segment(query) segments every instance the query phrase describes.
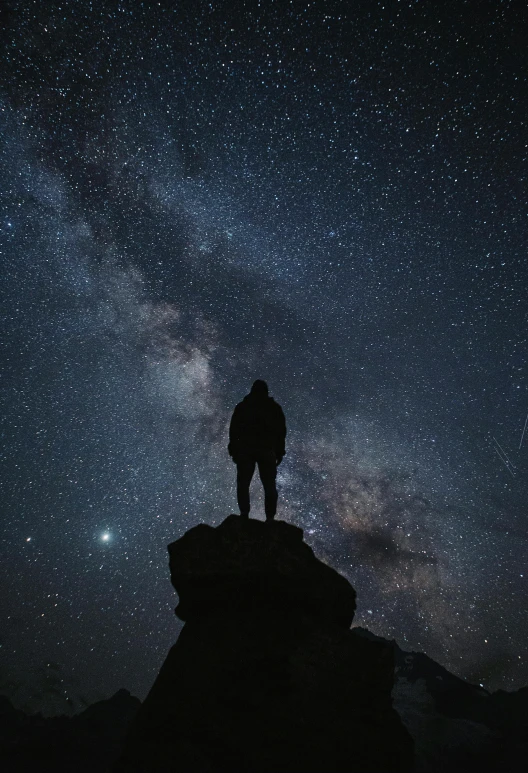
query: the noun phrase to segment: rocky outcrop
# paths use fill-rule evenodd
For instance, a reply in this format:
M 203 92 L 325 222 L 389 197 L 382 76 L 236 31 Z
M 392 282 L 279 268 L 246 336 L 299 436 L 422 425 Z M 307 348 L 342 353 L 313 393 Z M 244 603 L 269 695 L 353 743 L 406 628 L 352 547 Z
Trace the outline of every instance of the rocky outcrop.
M 172 582 L 180 597 L 176 612 L 186 623 L 131 728 L 118 771 L 128 773 L 245 771 L 253 773 L 292 773 L 408 771 L 412 768 L 412 741 L 391 704 L 394 668 L 392 647 L 354 635 L 349 629 L 355 610 L 355 591 L 343 577 L 315 557 L 311 549 L 303 542 L 301 530 L 282 522 L 265 523 L 230 516 L 217 528 L 199 525 L 169 547 Z
M 258 607 L 262 613 L 315 618 L 349 629 L 356 607 L 356 593 L 347 580 L 333 569 L 315 558 L 313 551 L 303 540 L 302 530 L 285 522 L 277 521 L 264 523 L 231 515 L 217 529 L 201 524 L 190 530 L 183 538 L 169 545 L 171 580 L 180 600 L 176 610 L 177 617 L 185 621 L 197 620 L 210 613 L 243 616 Z

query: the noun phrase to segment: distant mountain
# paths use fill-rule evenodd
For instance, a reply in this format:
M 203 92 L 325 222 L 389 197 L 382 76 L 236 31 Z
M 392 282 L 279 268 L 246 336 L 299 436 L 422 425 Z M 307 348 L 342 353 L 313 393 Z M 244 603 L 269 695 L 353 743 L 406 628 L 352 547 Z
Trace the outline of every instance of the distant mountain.
M 393 640 L 391 644 L 394 653 L 396 677 L 393 693 L 394 706 L 415 742 L 416 773 L 465 773 L 469 771 L 524 773 L 528 768 L 528 686 L 511 693 L 500 690 L 494 693 L 469 683 L 452 674 L 425 654 L 404 651 Z M 355 635 L 374 641 L 386 641 L 364 629 L 354 628 Z
M 491 694 L 458 678 L 424 654 L 404 651 L 395 643 L 382 640 L 394 649 L 396 668 L 396 681 L 392 693 L 395 708 L 415 742 L 416 765 L 415 773 L 470 773 L 474 771 L 509 773 L 524 773 L 527 767 L 528 753 L 528 687 L 512 693 L 501 691 Z M 110 699 L 96 703 L 74 717 L 44 718 L 40 715 L 27 715 L 15 709 L 7 698 L 0 696 L 0 767 L 4 773 L 25 773 L 31 771 L 42 773 L 104 773 L 111 770 L 120 753 L 127 728 L 139 709 L 140 701 L 125 690 L 121 690 Z M 353 635 L 380 640 L 365 629 L 354 628 Z
M 126 690 L 122 689 L 109 699 L 97 702 L 73 717 L 62 716 L 45 718 L 40 714 L 28 715 L 14 707 L 6 696 L 0 696 L 0 769 L 5 773 L 101 773 L 109 772 L 121 751 L 124 738 L 131 721 L 137 713 L 141 703 Z

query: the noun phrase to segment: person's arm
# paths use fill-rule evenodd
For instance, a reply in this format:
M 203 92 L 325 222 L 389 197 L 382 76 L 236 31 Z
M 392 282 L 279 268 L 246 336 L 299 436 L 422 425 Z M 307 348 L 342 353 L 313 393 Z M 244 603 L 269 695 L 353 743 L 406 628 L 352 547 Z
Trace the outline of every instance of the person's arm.
M 240 412 L 238 404 L 233 413 L 230 424 L 229 433 L 229 438 L 228 451 L 233 460 L 236 453 L 239 442 Z
M 277 415 L 276 419 L 277 423 L 277 439 L 276 448 L 277 464 L 280 464 L 285 453 L 285 441 L 287 432 L 285 418 L 284 414 L 280 405 L 277 404 Z

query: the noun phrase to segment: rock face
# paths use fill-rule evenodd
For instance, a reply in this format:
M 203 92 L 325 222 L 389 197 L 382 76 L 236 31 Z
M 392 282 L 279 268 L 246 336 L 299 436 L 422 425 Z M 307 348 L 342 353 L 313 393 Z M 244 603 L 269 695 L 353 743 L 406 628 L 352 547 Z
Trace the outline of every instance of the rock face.
M 318 560 L 302 539 L 302 530 L 282 522 L 265 523 L 230 516 L 217 528 L 199 525 L 169 547 L 171 578 L 180 600 L 176 612 L 186 623 L 133 723 L 122 758 L 116 770 L 129 773 L 245 771 L 253 773 L 294 773 L 406 771 L 412 769 L 412 741 L 391 704 L 394 669 L 393 651 L 389 645 L 355 636 L 349 629 L 355 611 L 355 591 L 342 576 Z

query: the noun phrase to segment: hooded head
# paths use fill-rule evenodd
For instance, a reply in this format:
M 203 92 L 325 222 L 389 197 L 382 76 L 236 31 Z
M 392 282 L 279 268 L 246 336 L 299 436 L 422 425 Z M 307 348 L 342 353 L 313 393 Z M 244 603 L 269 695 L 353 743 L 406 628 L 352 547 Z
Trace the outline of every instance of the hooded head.
M 268 387 L 265 381 L 258 379 L 253 383 L 251 390 L 251 395 L 258 397 L 268 397 Z

